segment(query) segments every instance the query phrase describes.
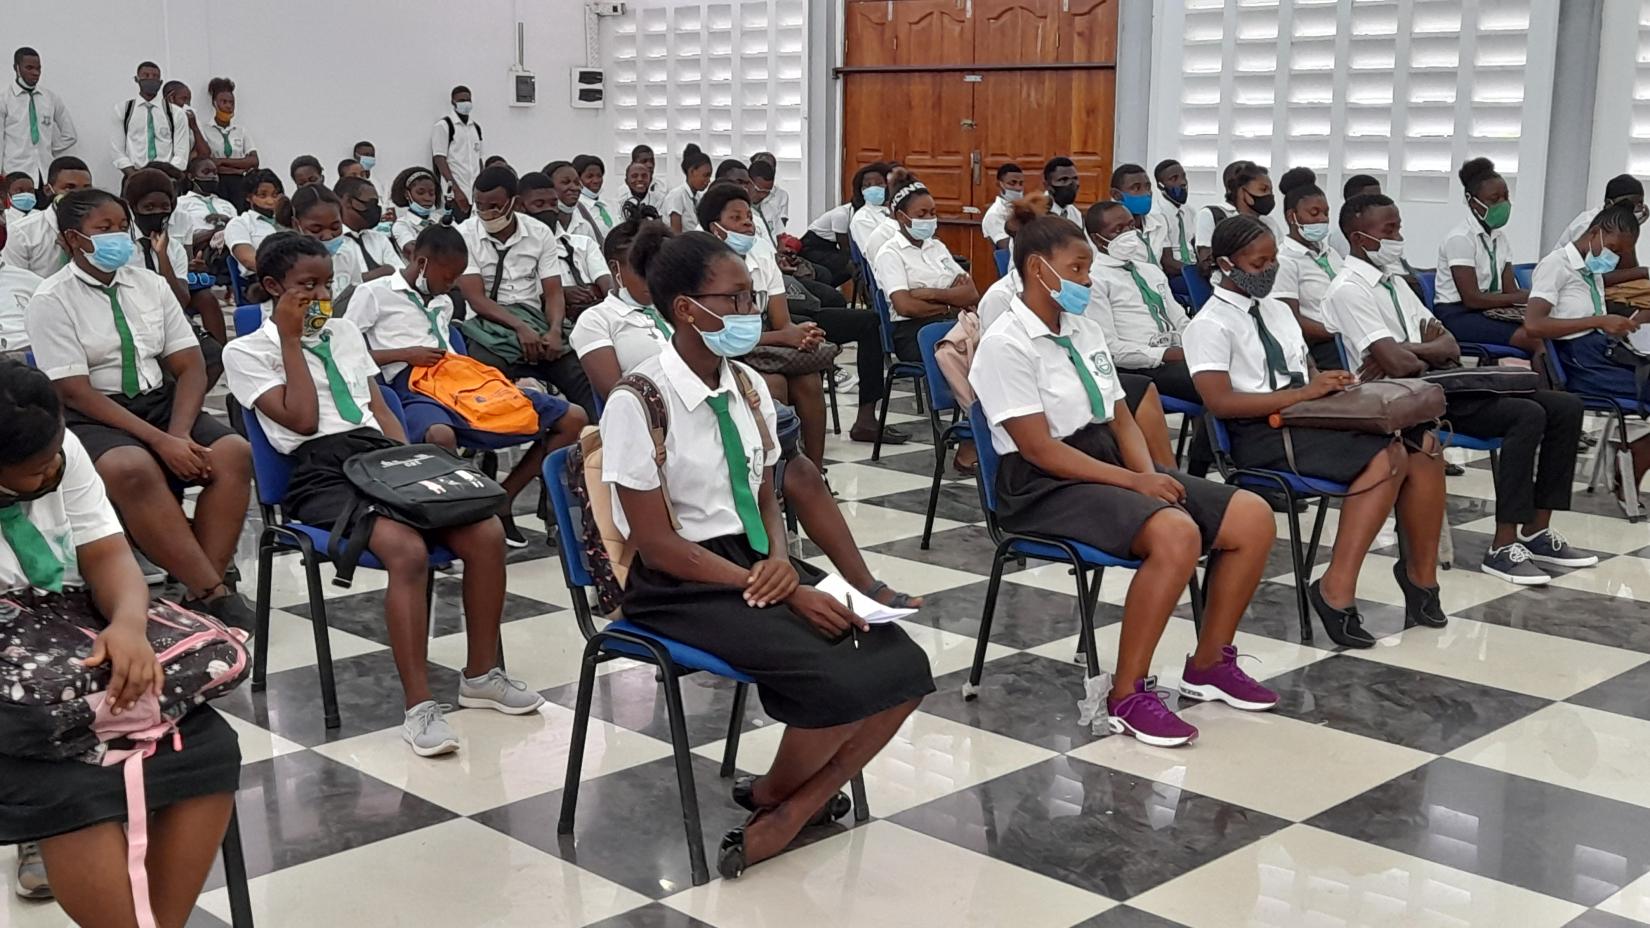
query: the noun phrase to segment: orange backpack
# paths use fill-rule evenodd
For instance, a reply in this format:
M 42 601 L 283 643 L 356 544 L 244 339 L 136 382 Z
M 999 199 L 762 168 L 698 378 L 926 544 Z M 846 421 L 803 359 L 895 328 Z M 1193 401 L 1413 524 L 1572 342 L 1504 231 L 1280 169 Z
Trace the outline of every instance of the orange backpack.
M 408 381 L 410 389 L 433 400 L 457 414 L 473 429 L 503 435 L 531 435 L 540 431 L 539 416 L 530 399 L 498 370 L 462 354 L 449 352 L 435 365 L 412 368 Z

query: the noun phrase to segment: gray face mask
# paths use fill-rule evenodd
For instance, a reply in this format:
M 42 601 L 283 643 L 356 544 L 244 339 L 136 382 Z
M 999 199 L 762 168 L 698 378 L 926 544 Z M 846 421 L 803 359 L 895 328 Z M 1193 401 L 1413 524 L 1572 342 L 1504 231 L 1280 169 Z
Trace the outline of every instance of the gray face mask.
M 1270 294 L 1279 271 L 1279 265 L 1274 264 L 1262 272 L 1249 272 L 1232 265 L 1221 268 L 1223 275 L 1249 296 L 1255 299 L 1265 298 Z

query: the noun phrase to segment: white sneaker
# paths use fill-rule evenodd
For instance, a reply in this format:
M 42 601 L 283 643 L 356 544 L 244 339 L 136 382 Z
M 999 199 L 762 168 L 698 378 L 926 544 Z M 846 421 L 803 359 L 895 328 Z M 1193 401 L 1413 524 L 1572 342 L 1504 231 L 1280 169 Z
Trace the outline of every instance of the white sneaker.
M 834 376 L 835 385 L 838 390 L 844 392 L 853 390 L 859 384 L 859 379 L 853 370 L 846 368 L 838 368 Z
M 30 842 L 18 845 L 18 859 L 14 892 L 21 898 L 32 900 L 44 900 L 51 899 L 53 894 L 49 884 L 45 867 L 38 843 Z
M 496 667 L 480 677 L 473 679 L 461 677 L 459 692 L 459 705 L 468 708 L 485 708 L 511 715 L 524 715 L 534 712 L 544 704 L 544 697 L 528 688 L 525 683 L 509 678 L 502 669 Z
M 441 705 L 430 699 L 407 710 L 402 730 L 402 736 L 416 754 L 423 757 L 432 757 L 456 752 L 460 747 L 459 740 L 444 716 Z

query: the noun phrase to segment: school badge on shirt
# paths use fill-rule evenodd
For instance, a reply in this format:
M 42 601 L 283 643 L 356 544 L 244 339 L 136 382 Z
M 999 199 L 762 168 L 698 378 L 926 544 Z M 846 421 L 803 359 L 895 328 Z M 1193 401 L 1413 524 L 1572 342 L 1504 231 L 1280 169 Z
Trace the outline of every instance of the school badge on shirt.
M 1108 377 L 1112 376 L 1114 369 L 1108 352 L 1104 350 L 1098 350 L 1090 355 L 1091 366 L 1101 375 Z

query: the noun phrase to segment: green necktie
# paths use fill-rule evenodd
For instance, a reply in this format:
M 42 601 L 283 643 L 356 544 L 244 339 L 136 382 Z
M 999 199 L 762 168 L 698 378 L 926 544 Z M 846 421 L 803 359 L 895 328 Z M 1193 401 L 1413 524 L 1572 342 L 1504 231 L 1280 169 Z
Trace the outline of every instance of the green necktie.
M 1278 390 L 1278 376 L 1282 375 L 1288 378 L 1290 387 L 1298 387 L 1304 384 L 1304 377 L 1290 370 L 1282 348 L 1265 323 L 1257 301 L 1251 301 L 1248 312 L 1255 324 L 1262 346 L 1267 368 L 1269 387 L 1273 390 Z
M 120 342 L 120 348 L 122 375 L 122 393 L 129 398 L 136 397 L 141 392 L 134 339 L 130 327 L 119 300 L 117 286 L 103 288 L 110 300 L 113 319 Z
M 231 138 L 227 127 L 220 127 L 219 130 L 223 139 L 223 155 L 226 159 L 233 156 L 233 148 Z
M 1410 342 L 1410 334 L 1408 329 L 1406 316 L 1401 306 L 1393 283 L 1390 278 L 1383 278 L 1380 285 L 1387 291 L 1399 323 L 1404 342 Z
M 730 393 L 720 393 L 707 396 L 707 402 L 717 417 L 721 441 L 727 463 L 734 504 L 750 545 L 757 553 L 765 555 L 769 552 L 769 540 L 756 499 L 750 488 L 743 440 L 729 410 Z
M 424 314 L 429 324 L 431 333 L 436 340 L 438 348 L 443 351 L 449 350 L 449 345 L 440 324 L 440 314 L 428 308 L 421 296 L 416 291 L 408 290 L 408 295 L 411 300 Z
M 595 204 L 604 224 L 610 228 L 612 227 L 613 223 L 612 219 L 604 204 L 597 200 Z
M 147 162 L 154 162 L 157 158 L 157 142 L 154 118 L 154 104 L 149 102 L 146 106 L 147 114 Z
M 1491 269 L 1491 282 L 1484 292 L 1489 293 L 1499 293 L 1501 289 L 1501 277 L 1497 260 L 1497 254 L 1493 237 L 1486 239 L 1481 238 L 1489 254 Z
M 14 554 L 25 576 L 33 587 L 53 593 L 61 592 L 64 566 L 42 534 L 27 517 L 21 505 L 16 503 L 0 508 L 0 533 Z
M 1183 265 L 1191 265 L 1195 263 L 1195 259 L 1187 239 L 1183 213 L 1177 207 L 1176 214 L 1176 220 L 1178 229 L 1180 260 Z
M 360 424 L 364 419 L 363 412 L 350 393 L 349 385 L 334 359 L 330 343 L 330 332 L 323 332 L 318 342 L 304 345 L 305 349 L 323 361 L 328 382 L 329 390 L 336 407 L 343 418 L 351 424 Z
M 209 216 L 216 216 L 220 213 L 215 209 L 214 198 L 211 196 L 203 195 L 203 200 L 206 206 Z
M 1313 260 L 1331 280 L 1335 277 L 1335 272 L 1326 254 L 1315 250 L 1310 250 L 1309 252 Z
M 29 98 L 29 115 L 31 143 L 38 145 L 41 140 L 36 105 L 36 91 L 28 88 L 23 88 Z M 22 87 L 20 81 L 18 86 Z
M 1122 266 L 1128 270 L 1159 332 L 1170 331 L 1172 327 L 1167 317 L 1163 298 L 1155 289 L 1151 287 L 1137 270 L 1134 262 L 1125 261 Z
M 650 318 L 655 326 L 664 336 L 668 342 L 674 334 L 672 329 L 655 307 L 649 305 L 641 307 L 642 311 Z
M 1066 336 L 1050 336 L 1055 343 L 1064 349 L 1076 371 L 1087 395 L 1093 416 L 1098 421 L 1104 421 L 1109 418 L 1104 400 L 1097 384 L 1081 356 L 1075 348 L 1070 338 Z
M 1598 286 L 1598 277 L 1586 270 L 1581 270 L 1580 274 L 1587 284 L 1594 309 L 1593 316 L 1600 316 L 1605 314 L 1602 296 Z

